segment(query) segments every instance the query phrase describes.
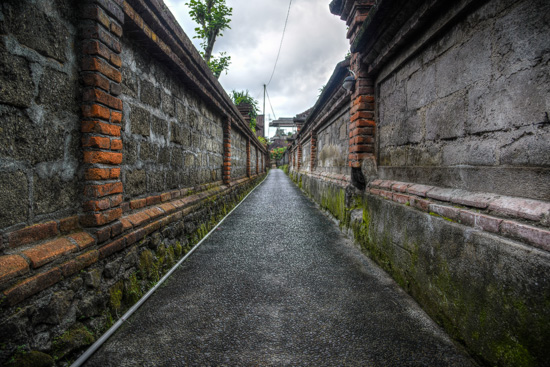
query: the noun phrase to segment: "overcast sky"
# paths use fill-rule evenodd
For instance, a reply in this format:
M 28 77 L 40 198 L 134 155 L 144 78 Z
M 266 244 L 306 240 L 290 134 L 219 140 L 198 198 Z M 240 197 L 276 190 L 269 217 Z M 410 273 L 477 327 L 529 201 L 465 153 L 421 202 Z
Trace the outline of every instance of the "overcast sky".
M 311 107 L 315 104 L 320 89 L 329 79 L 337 63 L 343 60 L 349 49 L 345 22 L 330 13 L 328 6 L 331 0 L 292 0 L 288 22 L 280 55 L 272 82 L 266 87 L 276 117 L 293 117 Z M 280 43 L 290 0 L 226 0 L 227 6 L 234 8 L 230 28 L 223 32 L 223 37 L 218 37 L 214 47 L 214 55 L 224 50 L 232 58 L 227 75 L 223 73 L 219 80 L 228 93 L 232 90 L 249 90 L 250 94 L 259 101 L 260 112 L 263 108 L 263 84 L 267 84 L 272 73 Z M 189 16 L 189 8 L 185 4 L 188 0 L 163 0 L 198 49 L 201 40 L 193 39 L 196 25 Z M 266 97 L 266 114 L 270 119 L 274 119 L 269 102 Z M 269 137 L 274 134 L 274 129 L 270 129 Z

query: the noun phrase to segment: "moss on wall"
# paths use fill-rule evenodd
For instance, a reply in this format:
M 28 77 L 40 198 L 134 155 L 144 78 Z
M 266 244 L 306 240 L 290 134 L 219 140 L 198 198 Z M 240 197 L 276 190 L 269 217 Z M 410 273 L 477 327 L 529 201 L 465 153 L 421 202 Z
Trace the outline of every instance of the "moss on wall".
M 374 260 L 395 279 L 398 284 L 415 298 L 435 321 L 439 323 L 453 338 L 463 343 L 473 356 L 483 363 L 498 366 L 542 366 L 550 364 L 550 358 L 547 352 L 550 347 L 550 284 L 548 277 L 550 273 L 550 255 L 496 236 L 462 226 L 445 218 L 424 213 L 405 205 L 401 205 L 373 195 L 365 194 L 346 199 L 345 190 L 312 177 L 290 172 L 294 182 L 301 182 L 304 192 L 335 217 L 340 223 L 342 229 L 352 231 L 357 244 L 365 254 Z M 362 214 L 350 216 L 351 211 Z

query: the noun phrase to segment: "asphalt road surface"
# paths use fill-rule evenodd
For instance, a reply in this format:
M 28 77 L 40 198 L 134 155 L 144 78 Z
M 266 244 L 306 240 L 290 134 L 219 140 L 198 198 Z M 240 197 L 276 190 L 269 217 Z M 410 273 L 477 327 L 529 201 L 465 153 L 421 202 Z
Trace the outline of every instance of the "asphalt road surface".
M 464 351 L 451 342 L 447 335 L 382 271 L 361 253 L 339 230 L 336 224 L 327 217 L 279 170 L 272 170 L 266 180 L 246 200 L 180 267 L 164 284 L 88 361 L 85 366 L 365 366 L 470 366 L 475 365 Z

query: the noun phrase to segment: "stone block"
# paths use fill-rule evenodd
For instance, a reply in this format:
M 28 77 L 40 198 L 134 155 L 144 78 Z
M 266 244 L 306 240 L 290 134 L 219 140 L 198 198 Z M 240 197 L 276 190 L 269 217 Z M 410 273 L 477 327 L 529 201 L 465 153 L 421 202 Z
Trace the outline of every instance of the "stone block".
M 407 98 L 406 102 L 407 108 L 413 110 L 418 109 L 433 101 L 436 97 L 436 73 L 439 72 L 434 65 L 432 65 L 419 70 L 410 76 L 406 83 Z
M 18 160 L 32 164 L 40 162 L 62 160 L 64 156 L 65 135 L 60 126 L 52 125 L 48 125 L 45 129 L 37 128 L 37 124 L 29 119 L 25 114 L 14 108 L 0 109 L 0 119 L 2 122 L 0 129 L 0 157 L 4 157 Z
M 0 191 L 2 194 L 2 200 L 0 200 L 0 228 L 4 228 L 27 220 L 29 213 L 29 193 L 27 177 L 24 172 L 20 171 L 14 172 L 0 172 Z
M 146 80 L 140 80 L 141 89 L 140 96 L 140 100 L 144 103 L 154 108 L 160 108 L 161 97 L 160 96 L 160 90 L 156 87 L 150 82 Z
M 152 119 L 151 128 L 152 133 L 158 138 L 163 138 L 161 139 L 167 140 L 168 138 L 168 122 L 164 119 L 160 117 L 153 115 Z
M 123 158 L 122 165 L 133 165 L 137 162 L 138 156 L 138 142 L 136 141 L 130 136 L 125 135 L 123 138 Z
M 165 185 L 165 176 L 163 171 L 147 171 L 147 180 L 148 184 L 147 188 L 147 192 L 151 193 L 152 192 L 162 192 L 166 190 Z
M 51 213 L 61 210 L 76 210 L 79 206 L 79 183 L 75 180 L 67 181 L 58 175 L 51 177 L 36 175 L 34 175 L 33 182 L 33 206 L 35 215 Z
M 180 100 L 176 99 L 174 100 L 175 116 L 180 124 L 186 123 L 187 117 L 187 108 Z
M 40 54 L 57 60 L 64 64 L 67 60 L 67 56 L 66 52 L 69 46 L 72 41 L 72 37 L 69 31 L 60 20 L 46 14 L 39 8 L 26 2 L 8 2 L 4 8 L 5 30 L 14 35 L 18 42 L 34 50 Z
M 137 77 L 135 73 L 131 71 L 131 69 L 123 65 L 121 69 L 122 75 L 122 80 L 121 84 L 122 88 L 122 92 L 123 94 L 133 98 L 137 98 L 138 90 L 138 84 Z
M 131 132 L 135 134 L 139 134 L 143 136 L 149 136 L 150 132 L 151 114 L 146 110 L 137 106 L 133 105 L 132 104 L 129 117 L 130 119 Z
M 525 70 L 521 70 L 507 77 L 501 77 L 490 83 L 476 83 L 475 87 L 470 90 L 469 94 L 468 125 L 467 130 L 471 133 L 504 130 L 517 126 L 543 122 L 547 119 L 546 115 L 548 108 L 546 87 L 550 81 L 550 66 L 540 66 Z
M 496 150 L 496 141 L 493 139 L 471 139 L 467 140 L 461 140 L 449 142 L 443 145 L 442 150 L 442 164 L 445 166 L 466 165 L 485 166 L 492 166 L 497 164 Z
M 550 11 L 550 4 L 544 0 L 534 0 L 521 2 L 500 17 L 496 19 L 494 27 L 495 36 L 494 52 L 497 57 L 495 61 L 497 70 L 505 76 L 509 76 L 517 71 L 535 66 L 542 60 L 548 60 L 548 55 L 550 48 L 548 41 L 548 17 L 547 15 Z M 545 13 L 545 17 L 540 15 Z
M 40 83 L 37 102 L 42 105 L 42 107 L 55 113 L 71 112 L 75 114 L 79 112 L 78 97 L 78 80 L 73 75 L 69 75 L 49 68 L 44 70 Z
M 492 71 L 491 56 L 491 38 L 490 29 L 483 29 L 473 34 L 471 38 L 463 43 L 458 47 L 452 48 L 436 60 L 435 65 L 435 75 L 437 95 L 440 98 L 448 96 L 468 86 L 472 83 L 490 79 Z
M 127 197 L 133 197 L 141 195 L 146 192 L 146 175 L 145 170 L 134 170 L 125 173 L 125 183 L 124 181 L 125 195 Z
M 140 160 L 145 162 L 147 161 L 152 162 L 156 162 L 157 160 L 159 150 L 159 146 L 148 141 L 145 141 L 140 143 Z
M 434 140 L 456 138 L 464 135 L 464 127 L 466 122 L 467 108 L 465 96 L 461 91 L 445 98 L 437 100 L 435 103 L 429 106 L 426 112 L 426 140 Z
M 511 132 L 507 134 L 506 143 L 501 146 L 500 151 L 500 163 L 505 165 L 520 166 L 535 166 L 542 167 L 550 165 L 550 124 L 537 128 L 525 127 Z
M 162 91 L 161 94 L 161 98 L 162 108 L 163 112 L 167 114 L 168 116 L 173 117 L 175 116 L 175 111 L 174 100 L 172 96 Z
M 171 152 L 170 148 L 166 147 L 161 147 L 160 150 L 159 154 L 158 161 L 159 164 L 168 166 L 171 160 L 170 152 Z
M 21 57 L 11 55 L 5 48 L 3 42 L 0 42 L 0 103 L 26 108 L 30 106 L 34 93 L 34 86 L 28 61 Z

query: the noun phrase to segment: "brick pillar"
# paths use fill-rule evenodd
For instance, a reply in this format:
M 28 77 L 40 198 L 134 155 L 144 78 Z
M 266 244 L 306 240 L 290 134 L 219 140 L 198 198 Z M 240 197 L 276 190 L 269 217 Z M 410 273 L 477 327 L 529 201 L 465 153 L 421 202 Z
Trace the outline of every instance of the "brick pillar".
M 120 178 L 122 158 L 122 141 L 120 136 L 122 116 L 122 101 L 118 97 L 121 92 L 121 47 L 122 25 L 124 21 L 124 14 L 120 6 L 121 0 L 109 0 L 97 1 L 87 0 L 81 4 L 80 32 L 82 40 L 82 54 L 80 73 L 83 83 L 82 106 L 81 104 L 82 118 L 81 123 L 84 176 L 84 192 L 83 213 L 80 219 L 83 226 L 96 227 L 105 225 L 121 217 L 122 213 L 121 209 L 123 186 Z
M 247 176 L 250 177 L 251 177 L 251 156 L 250 143 L 250 139 L 248 139 L 247 142 L 246 150 L 247 156 L 247 164 L 246 162 Z
M 375 132 L 374 111 L 374 84 L 372 79 L 368 77 L 368 66 L 362 63 L 360 54 L 352 53 L 350 63 L 350 69 L 355 73 L 356 79 L 353 94 L 352 92 L 351 101 L 349 137 L 349 166 L 356 169 L 361 167 L 363 160 L 368 157 L 374 157 L 374 136 Z M 341 10 L 342 19 L 345 19 L 348 26 L 347 38 L 350 40 L 350 44 L 354 43 L 360 29 L 375 1 L 371 0 L 353 0 L 352 6 L 344 6 Z
M 259 174 L 259 153 L 260 153 L 257 147 L 255 147 L 256 153 L 256 174 Z
M 299 142 L 297 149 L 297 170 L 299 171 L 301 167 L 302 151 L 302 147 L 300 143 Z
M 351 102 L 352 106 L 350 112 L 351 118 L 349 132 L 349 166 L 355 168 L 359 168 L 365 158 L 374 156 L 374 136 L 375 132 L 374 109 L 374 84 L 372 79 L 366 76 L 366 67 L 361 67 L 358 58 L 359 54 L 352 54 L 352 66 L 354 66 L 356 76 L 355 89 L 352 95 Z
M 231 123 L 232 123 L 229 117 L 223 127 L 223 139 L 224 155 L 223 170 L 222 175 L 224 184 L 229 185 L 231 180 Z
M 310 171 L 313 172 L 315 165 L 316 154 L 317 148 L 317 134 L 316 132 L 312 132 L 311 138 L 310 161 Z

